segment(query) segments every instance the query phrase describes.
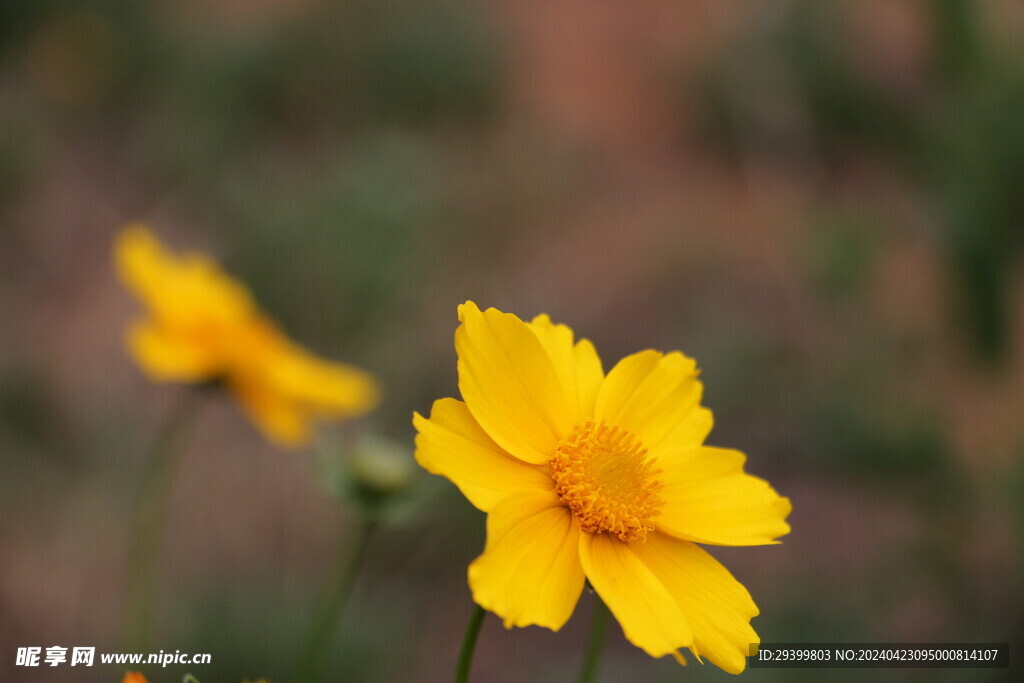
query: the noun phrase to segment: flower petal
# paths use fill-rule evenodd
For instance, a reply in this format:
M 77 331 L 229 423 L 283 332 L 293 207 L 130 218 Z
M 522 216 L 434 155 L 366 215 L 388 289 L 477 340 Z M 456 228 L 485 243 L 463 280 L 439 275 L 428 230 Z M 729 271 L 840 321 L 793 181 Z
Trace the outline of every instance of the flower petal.
M 650 570 L 631 550 L 631 546 L 605 534 L 582 533 L 580 540 L 580 556 L 586 576 L 619 622 L 627 639 L 653 657 L 675 654 L 679 648 L 691 646 L 692 638 L 690 627 L 673 597 Z
M 139 366 L 151 377 L 158 380 L 174 380 L 190 382 L 202 381 L 218 373 L 219 367 L 209 348 L 193 343 L 169 333 L 152 322 L 148 321 L 132 325 L 129 329 L 127 337 L 127 345 L 131 354 Z
M 544 346 L 550 356 L 566 390 L 574 411 L 573 423 L 593 415 L 597 394 L 604 376 L 600 360 L 592 343 L 584 338 L 575 344 L 573 331 L 566 325 L 552 323 L 547 313 L 534 318 L 529 324 Z
M 674 598 L 694 633 L 691 649 L 696 656 L 705 656 L 728 673 L 740 673 L 745 667 L 750 644 L 761 642 L 750 624 L 750 619 L 760 614 L 748 591 L 721 564 L 705 551 L 693 544 L 658 533 L 649 534 L 645 543 L 633 544 L 629 547 Z
M 215 263 L 204 255 L 194 253 L 176 254 L 169 250 L 142 224 L 131 224 L 120 233 L 115 244 L 115 263 L 120 276 L 128 288 L 165 324 L 188 327 L 197 325 L 226 324 L 248 319 L 256 310 L 255 304 L 246 288 L 221 271 Z
M 701 543 L 732 546 L 769 544 L 791 530 L 785 519 L 791 510 L 789 499 L 778 495 L 765 480 L 745 473 L 742 468 L 746 458 L 740 451 L 704 446 L 690 450 L 676 458 L 668 458 L 658 462 L 664 471 L 659 477 L 665 486 L 659 493 L 665 504 L 655 523 L 658 529 L 676 537 Z
M 514 316 L 492 308 L 482 313 L 473 302 L 458 307 L 461 323 L 454 336 L 458 356 L 459 386 L 462 396 L 474 417 L 495 442 L 510 454 L 532 464 L 544 464 L 550 459 L 559 440 L 572 426 L 572 413 L 565 388 L 547 351 L 529 326 Z
M 166 293 L 162 283 L 173 268 L 173 258 L 164 247 L 146 227 L 140 224 L 130 224 L 117 236 L 114 247 L 114 260 L 119 276 L 127 287 L 144 303 L 152 308 L 158 308 Z
M 370 374 L 352 366 L 320 358 L 290 343 L 285 343 L 266 365 L 266 382 L 276 391 L 300 403 L 307 409 L 319 415 L 334 417 L 354 417 L 365 414 L 376 407 L 380 399 L 380 392 L 375 380 Z
M 447 478 L 454 483 L 473 505 L 484 512 L 490 512 L 507 496 L 520 492 L 552 490 L 553 484 L 551 477 L 542 469 L 529 465 L 505 453 L 481 428 L 462 401 L 450 398 L 435 400 L 428 420 L 416 412 L 412 421 L 417 429 L 415 458 L 420 465 L 430 472 Z
M 261 384 L 233 382 L 230 386 L 231 392 L 249 417 L 269 440 L 283 447 L 297 447 L 308 443 L 310 439 L 310 416 L 300 405 L 283 397 L 280 393 L 269 390 Z
M 469 566 L 468 577 L 474 599 L 478 604 L 502 617 L 505 627 L 537 625 L 557 631 L 571 616 L 584 584 L 584 575 L 577 548 L 580 531 L 570 512 L 553 493 L 523 493 L 505 497 L 487 517 L 487 540 L 484 553 Z
M 604 380 L 604 373 L 601 361 L 593 344 L 589 339 L 580 339 L 573 348 L 574 361 L 577 374 L 577 392 L 581 415 L 585 417 L 593 416 L 596 406 L 597 395 Z
M 710 433 L 714 424 L 712 412 L 707 407 L 699 406 L 690 411 L 679 425 L 676 431 L 669 436 L 661 445 L 658 450 L 657 457 L 664 459 L 670 457 L 673 451 L 677 453 L 685 450 L 687 451 L 702 444 Z
M 635 433 L 654 458 L 658 457 L 660 448 L 667 443 L 676 444 L 675 437 L 690 416 L 698 408 L 703 386 L 697 379 L 696 361 L 678 352 L 664 354 L 650 349 L 628 356 L 620 361 L 609 373 L 602 385 L 597 400 L 595 417 Z

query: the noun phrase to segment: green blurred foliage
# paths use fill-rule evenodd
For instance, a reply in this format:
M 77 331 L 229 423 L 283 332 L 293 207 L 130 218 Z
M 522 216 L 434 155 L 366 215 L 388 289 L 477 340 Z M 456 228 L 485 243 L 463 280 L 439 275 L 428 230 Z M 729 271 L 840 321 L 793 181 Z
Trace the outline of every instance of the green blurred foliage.
M 12 109 L 0 113 L 0 153 L 0 219 L 5 215 L 5 209 L 12 205 L 15 199 L 29 187 L 32 177 L 38 166 L 38 160 L 40 155 L 38 133 L 28 120 L 28 112 L 17 112 Z M 6 274 L 0 274 L 1 279 Z
M 398 11 L 381 11 L 379 2 L 361 9 L 371 11 L 368 20 L 352 22 L 367 29 L 353 36 L 354 53 L 352 65 L 358 89 L 366 93 L 364 116 L 374 122 L 423 123 L 441 123 L 446 120 L 479 120 L 493 113 L 497 104 L 500 64 L 495 37 L 487 34 L 480 22 L 453 3 L 407 3 Z
M 265 678 L 269 681 L 290 681 L 299 645 L 297 636 L 301 635 L 318 596 L 316 586 L 306 585 L 300 590 L 283 588 L 276 582 L 265 584 L 249 580 L 240 584 L 211 585 L 200 591 L 181 612 L 188 615 L 186 620 L 169 628 L 183 652 L 217 652 L 210 665 L 193 668 L 192 673 L 204 681 L 239 681 Z M 377 584 L 357 591 L 347 609 L 334 640 L 326 680 L 387 681 L 404 667 L 406 650 L 398 645 L 414 638 L 413 625 L 403 616 L 408 613 L 411 597 L 404 588 Z M 158 683 L 167 673 L 153 669 L 151 681 Z
M 878 86 L 850 61 L 853 50 L 835 6 L 825 3 L 797 2 L 778 39 L 783 60 L 793 80 L 791 86 L 795 95 L 801 99 L 825 154 L 842 155 L 849 144 L 899 156 L 912 155 L 917 144 L 916 122 L 907 99 Z
M 803 256 L 808 271 L 815 284 L 814 290 L 821 293 L 828 303 L 846 303 L 863 294 L 876 273 L 877 262 L 881 248 L 877 227 L 883 219 L 854 210 L 837 207 L 826 207 L 813 221 L 805 247 L 806 252 Z
M 246 158 L 245 151 L 256 141 L 322 145 L 329 150 L 343 140 L 378 128 L 445 126 L 485 122 L 496 108 L 502 71 L 494 41 L 466 3 L 401 2 L 385 4 L 362 2 L 340 5 L 286 23 L 268 36 L 164 35 L 168 50 L 162 65 L 148 71 L 150 80 L 137 91 L 138 102 L 147 109 L 136 136 L 141 152 L 140 161 L 172 178 L 194 180 L 196 174 L 208 181 L 214 173 L 231 172 L 224 165 Z
M 939 419 L 926 413 L 915 415 L 913 410 L 904 405 L 898 411 L 887 401 L 872 401 L 846 394 L 845 398 L 835 398 L 817 403 L 817 407 L 810 410 L 817 446 L 811 451 L 821 466 L 836 468 L 851 476 L 861 477 L 869 481 L 872 489 L 887 487 L 913 498 L 926 509 L 931 510 L 944 506 L 960 509 L 963 505 L 965 477 L 949 449 L 945 432 Z M 824 392 L 825 396 L 844 396 L 844 392 Z
M 784 20 L 761 25 L 739 52 L 726 59 L 703 80 L 708 128 L 733 160 L 751 152 L 787 162 L 816 154 L 827 168 L 841 168 L 851 156 L 869 151 L 913 182 L 934 208 L 935 245 L 945 262 L 955 294 L 950 297 L 975 355 L 985 363 L 998 363 L 1010 345 L 1011 288 L 1021 263 L 1021 248 L 1024 243 L 1024 206 L 1020 201 L 1020 187 L 1024 177 L 1024 131 L 1019 124 L 1024 107 L 1024 54 L 1017 43 L 988 39 L 986 4 L 962 0 L 930 0 L 919 7 L 929 17 L 935 44 L 929 71 L 920 87 L 904 92 L 873 77 L 856 61 L 857 51 L 837 4 L 798 1 L 785 5 Z M 757 75 L 780 86 L 765 97 L 742 97 Z M 772 111 L 800 113 L 774 118 Z M 777 124 L 753 123 L 763 118 Z M 813 165 L 798 172 L 815 172 Z M 749 132 L 751 126 L 769 130 Z M 751 134 L 759 139 L 751 147 Z
M 43 392 L 42 386 L 35 377 L 9 376 L 0 377 L 0 427 L 5 435 L 17 436 L 32 445 L 39 445 L 46 442 L 51 437 L 53 430 L 54 405 Z
M 27 37 L 39 24 L 41 20 L 55 3 L 47 0 L 10 0 L 0 5 L 0 58 L 5 57 L 11 51 L 22 47 Z
M 245 178 L 221 198 L 222 225 L 233 226 L 231 241 L 246 245 L 229 262 L 253 286 L 263 304 L 291 329 L 316 342 L 349 338 L 368 327 L 375 317 L 395 308 L 397 295 L 423 275 L 422 268 L 429 260 L 423 257 L 432 247 L 430 228 L 437 225 L 439 210 L 437 192 L 431 190 L 432 178 L 430 153 L 414 138 L 403 136 L 372 137 L 349 151 L 336 165 L 313 178 Z M 309 291 L 332 292 L 330 305 L 306 297 Z

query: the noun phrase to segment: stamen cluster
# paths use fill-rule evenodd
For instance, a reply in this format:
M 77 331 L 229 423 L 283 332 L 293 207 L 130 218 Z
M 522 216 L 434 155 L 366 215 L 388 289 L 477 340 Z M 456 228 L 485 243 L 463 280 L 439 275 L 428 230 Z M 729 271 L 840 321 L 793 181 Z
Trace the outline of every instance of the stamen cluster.
M 589 419 L 576 425 L 570 435 L 559 443 L 549 465 L 556 487 L 556 492 L 572 511 L 584 531 L 591 533 L 607 532 L 624 542 L 643 541 L 647 532 L 654 529 L 652 519 L 659 514 L 664 503 L 658 494 L 664 486 L 656 477 L 663 471 L 655 466 L 655 459 L 647 459 L 647 450 L 634 434 L 626 430 Z

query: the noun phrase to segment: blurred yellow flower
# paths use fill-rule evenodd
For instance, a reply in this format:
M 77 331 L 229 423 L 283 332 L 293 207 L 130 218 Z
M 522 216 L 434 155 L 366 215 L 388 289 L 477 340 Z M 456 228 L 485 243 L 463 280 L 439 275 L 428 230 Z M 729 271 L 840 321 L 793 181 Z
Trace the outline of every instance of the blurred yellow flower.
M 768 544 L 788 532 L 789 503 L 761 479 L 745 473 L 743 453 L 702 445 L 712 426 L 712 413 L 700 405 L 702 391 L 695 362 L 682 354 L 645 350 L 622 359 L 607 375 L 590 341 L 575 342 L 572 330 L 541 315 L 529 323 L 492 308 L 483 312 L 471 301 L 459 307 L 460 325 L 455 334 L 461 401 L 449 398 L 434 402 L 429 420 L 415 413 L 417 461 L 430 472 L 448 477 L 476 507 L 488 514 L 486 549 L 469 567 L 468 579 L 476 603 L 502 617 L 506 627 L 538 625 L 557 630 L 570 618 L 587 578 L 621 625 L 628 640 L 652 656 L 675 655 L 683 646 L 734 674 L 744 670 L 749 644 L 760 641 L 748 622 L 759 613 L 747 590 L 717 561 L 694 543 L 733 546 Z
M 308 442 L 313 420 L 352 418 L 373 410 L 380 398 L 374 377 L 354 367 L 321 359 L 292 342 L 260 310 L 245 287 L 222 272 L 212 260 L 198 253 L 175 254 L 164 247 L 146 227 L 135 223 L 125 228 L 115 242 L 115 263 L 123 283 L 147 308 L 147 315 L 128 329 L 127 346 L 138 365 L 155 381 L 206 382 L 221 381 L 265 435 L 279 445 L 294 446 Z

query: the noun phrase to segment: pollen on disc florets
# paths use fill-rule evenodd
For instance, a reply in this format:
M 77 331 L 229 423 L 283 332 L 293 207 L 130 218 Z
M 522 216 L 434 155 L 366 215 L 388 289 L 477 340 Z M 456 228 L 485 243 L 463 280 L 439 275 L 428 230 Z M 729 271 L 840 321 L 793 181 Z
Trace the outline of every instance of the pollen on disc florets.
M 549 462 L 557 493 L 573 512 L 583 531 L 590 533 L 607 532 L 624 542 L 643 541 L 647 532 L 654 529 L 652 519 L 660 513 L 663 503 L 658 494 L 663 487 L 657 476 L 662 471 L 655 467 L 655 461 L 647 459 L 647 451 L 633 433 L 626 430 L 589 419 L 576 425 L 570 434 L 557 445 L 555 454 Z

